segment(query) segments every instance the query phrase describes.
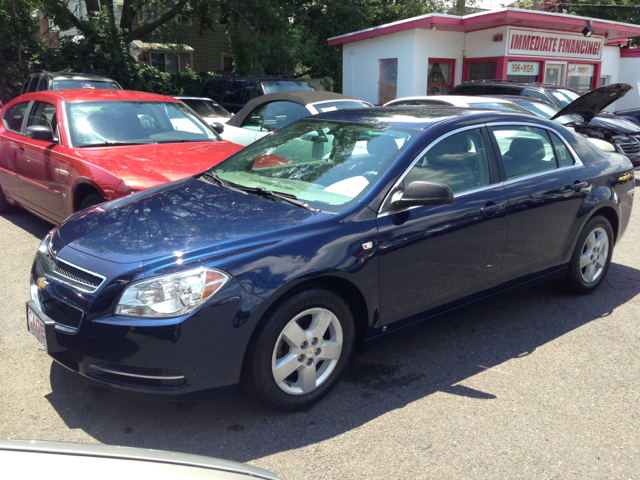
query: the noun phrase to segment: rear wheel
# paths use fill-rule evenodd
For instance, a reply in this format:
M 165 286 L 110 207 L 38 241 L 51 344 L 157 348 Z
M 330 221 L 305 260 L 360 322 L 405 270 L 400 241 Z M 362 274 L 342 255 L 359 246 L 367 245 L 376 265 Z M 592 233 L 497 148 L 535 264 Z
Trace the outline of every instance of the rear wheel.
M 80 206 L 80 210 L 88 208 L 104 203 L 105 199 L 98 193 L 92 193 L 85 197 Z
M 256 396 L 270 407 L 282 411 L 292 411 L 302 409 L 316 403 L 333 389 L 344 371 L 352 352 L 355 338 L 353 318 L 348 305 L 335 293 L 322 289 L 310 289 L 295 294 L 284 301 L 269 317 L 255 337 L 249 350 L 245 370 L 245 381 Z
M 613 250 L 613 231 L 609 221 L 605 217 L 595 216 L 586 225 L 577 242 L 571 261 L 569 270 L 565 279 L 568 288 L 575 293 L 585 294 L 593 291 L 602 283 L 609 269 Z

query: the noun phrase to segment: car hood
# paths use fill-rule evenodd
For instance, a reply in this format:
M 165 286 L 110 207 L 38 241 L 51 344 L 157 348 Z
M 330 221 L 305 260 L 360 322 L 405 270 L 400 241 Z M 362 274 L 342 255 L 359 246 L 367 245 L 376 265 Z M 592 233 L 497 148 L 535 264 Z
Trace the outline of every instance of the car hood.
M 598 88 L 586 93 L 563 108 L 555 115 L 550 119 L 553 120 L 564 115 L 578 114 L 583 117 L 585 123 L 589 123 L 594 117 L 610 104 L 623 97 L 632 87 L 627 84 L 620 83 Z
M 636 134 L 640 133 L 640 126 L 637 125 L 625 118 L 610 114 L 601 114 L 594 117 L 589 124 L 590 125 L 607 128 L 619 133 L 626 134 Z
M 331 215 L 273 200 L 220 187 L 202 179 L 191 178 L 113 201 L 76 214 L 64 222 L 56 231 L 53 240 L 56 252 L 67 246 L 86 254 L 118 263 L 144 262 L 156 258 L 180 255 L 207 248 L 213 254 L 217 251 L 229 253 L 241 248 L 272 241 L 268 234 Z
M 240 150 L 244 147 L 228 141 L 216 142 L 176 143 L 140 145 L 78 148 L 73 149 L 72 155 L 106 170 L 123 179 L 133 190 L 140 190 L 192 176 L 213 166 Z

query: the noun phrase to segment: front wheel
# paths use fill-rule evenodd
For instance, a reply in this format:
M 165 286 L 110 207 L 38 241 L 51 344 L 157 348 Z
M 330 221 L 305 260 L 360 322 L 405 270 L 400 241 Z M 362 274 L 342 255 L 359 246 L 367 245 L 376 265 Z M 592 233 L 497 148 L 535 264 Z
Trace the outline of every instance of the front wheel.
M 587 223 L 580 236 L 576 245 L 565 280 L 568 288 L 575 293 L 584 294 L 592 292 L 602 283 L 609 269 L 613 250 L 613 231 L 610 223 L 604 216 L 595 216 Z
M 100 204 L 105 202 L 105 199 L 98 193 L 92 193 L 84 198 L 80 206 L 80 211 Z
M 11 206 L 7 200 L 2 189 L 2 187 L 0 184 L 0 213 L 5 213 L 11 210 Z
M 284 411 L 292 411 L 305 408 L 320 400 L 331 391 L 344 371 L 353 350 L 355 335 L 353 317 L 347 304 L 335 293 L 322 289 L 310 289 L 295 294 L 287 299 L 272 313 L 256 335 L 249 350 L 245 372 L 245 379 L 257 397 L 273 409 Z

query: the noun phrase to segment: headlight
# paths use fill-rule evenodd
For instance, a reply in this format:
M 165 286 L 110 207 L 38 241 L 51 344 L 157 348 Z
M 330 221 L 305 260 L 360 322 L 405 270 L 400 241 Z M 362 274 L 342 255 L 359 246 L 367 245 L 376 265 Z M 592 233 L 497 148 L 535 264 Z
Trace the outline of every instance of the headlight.
M 593 144 L 602 150 L 606 152 L 617 152 L 615 145 L 609 142 L 600 139 L 588 137 L 588 140 Z
M 229 279 L 228 275 L 216 269 L 203 268 L 173 274 L 160 276 L 134 283 L 125 289 L 115 309 L 115 313 L 119 314 L 143 317 L 171 317 L 180 316 L 192 312 L 223 287 Z

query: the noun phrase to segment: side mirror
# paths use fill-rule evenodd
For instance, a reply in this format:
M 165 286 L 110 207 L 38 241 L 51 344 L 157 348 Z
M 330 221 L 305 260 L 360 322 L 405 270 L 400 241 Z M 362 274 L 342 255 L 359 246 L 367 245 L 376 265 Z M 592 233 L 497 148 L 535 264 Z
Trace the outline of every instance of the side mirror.
M 31 139 L 45 142 L 49 142 L 54 143 L 54 138 L 53 133 L 50 127 L 41 125 L 35 125 L 31 126 L 28 126 L 26 130 L 27 137 Z
M 224 125 L 222 123 L 214 122 L 212 123 L 211 124 L 211 128 L 219 134 L 223 133 L 224 129 Z
M 414 181 L 406 187 L 400 199 L 396 200 L 393 204 L 393 208 L 401 208 L 413 206 L 440 205 L 452 204 L 454 200 L 453 192 L 450 187 L 442 183 L 427 181 Z

